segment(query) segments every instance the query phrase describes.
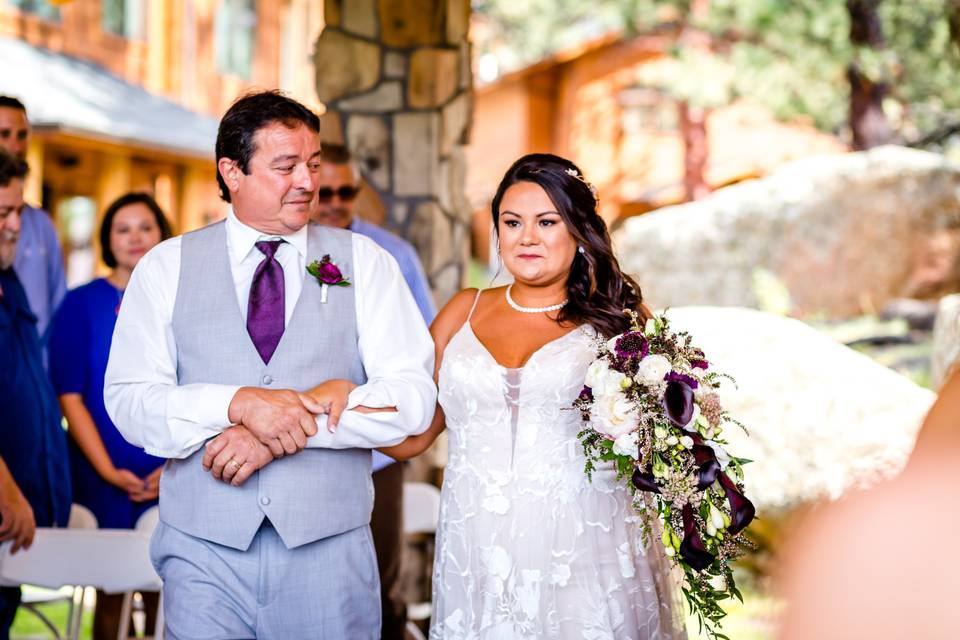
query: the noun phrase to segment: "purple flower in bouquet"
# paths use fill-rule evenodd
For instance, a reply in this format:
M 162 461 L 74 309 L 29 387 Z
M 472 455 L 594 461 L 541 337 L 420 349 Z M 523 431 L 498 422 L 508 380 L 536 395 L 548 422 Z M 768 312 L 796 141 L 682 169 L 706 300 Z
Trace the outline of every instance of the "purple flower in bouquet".
M 643 359 L 648 355 L 650 348 L 649 343 L 641 331 L 629 331 L 611 340 L 612 346 L 611 350 L 615 353 L 618 358 L 625 359 L 632 359 L 630 358 Z
M 698 467 L 698 489 L 703 490 L 712 485 L 717 478 L 721 471 L 721 466 L 713 449 L 709 446 L 701 444 L 695 444 L 691 449 Z M 695 436 L 694 441 L 702 440 L 699 436 Z
M 663 378 L 668 384 L 672 382 L 682 382 L 689 386 L 692 389 L 696 389 L 699 385 L 698 381 L 692 376 L 672 371 Z
M 680 547 L 680 554 L 691 567 L 697 571 L 702 571 L 711 565 L 715 558 L 707 549 L 695 526 L 692 506 L 688 503 L 682 508 L 682 516 L 684 527 L 684 537 Z
M 642 471 L 639 467 L 633 472 L 632 481 L 635 487 L 640 490 L 660 494 L 661 490 L 651 470 Z
M 677 426 L 683 428 L 689 425 L 694 416 L 695 407 L 693 387 L 684 379 L 690 377 L 672 373 L 666 377 L 667 383 L 666 389 L 662 401 L 662 405 L 669 420 Z M 680 376 L 672 379 L 671 376 Z
M 728 477 L 726 473 L 721 473 L 719 477 L 720 482 L 729 502 L 731 510 L 731 524 L 727 529 L 733 534 L 737 534 L 748 526 L 755 516 L 755 508 L 752 502 L 742 494 L 736 484 Z

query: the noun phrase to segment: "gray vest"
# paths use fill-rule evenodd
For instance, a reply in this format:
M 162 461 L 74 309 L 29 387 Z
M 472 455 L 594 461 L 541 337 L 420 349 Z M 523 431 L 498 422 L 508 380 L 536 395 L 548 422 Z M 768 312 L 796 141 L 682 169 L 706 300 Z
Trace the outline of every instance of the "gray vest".
M 172 326 L 177 352 L 177 384 L 207 383 L 302 391 L 329 379 L 340 378 L 363 384 L 366 379 L 359 352 L 353 287 L 330 287 L 327 303 L 321 303 L 321 288 L 312 276 L 306 275 L 298 302 L 270 363 L 265 365 L 251 342 L 239 309 L 228 256 L 224 222 L 220 222 L 183 236 L 178 291 L 173 313 Z M 167 524 L 190 535 L 241 550 L 248 548 L 265 516 L 269 519 L 289 549 L 368 524 L 373 504 L 369 450 L 310 449 L 274 461 L 255 474 L 240 488 L 216 480 L 201 467 L 203 448 L 184 460 L 169 460 L 161 479 L 160 518 Z M 309 224 L 306 264 L 329 253 L 348 279 L 352 279 L 352 233 Z

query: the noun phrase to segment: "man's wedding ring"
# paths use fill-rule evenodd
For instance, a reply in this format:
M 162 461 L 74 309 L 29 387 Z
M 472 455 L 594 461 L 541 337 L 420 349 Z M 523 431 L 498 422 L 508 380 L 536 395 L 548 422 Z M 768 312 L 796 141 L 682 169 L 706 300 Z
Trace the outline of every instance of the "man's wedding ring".
M 240 470 L 241 466 L 243 465 L 235 460 L 236 459 L 232 459 L 228 462 L 228 466 L 231 466 L 234 472 L 235 473 Z

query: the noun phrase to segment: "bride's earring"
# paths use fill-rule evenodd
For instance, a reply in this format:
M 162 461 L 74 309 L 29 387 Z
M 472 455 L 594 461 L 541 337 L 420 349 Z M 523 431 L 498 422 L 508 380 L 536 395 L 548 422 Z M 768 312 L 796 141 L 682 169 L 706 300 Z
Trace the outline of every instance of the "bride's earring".
M 582 255 L 585 254 L 585 250 L 583 246 L 579 246 L 578 248 L 578 252 Z
M 496 246 L 497 264 L 496 270 L 491 279 L 488 287 L 492 287 L 494 283 L 499 276 L 503 268 L 503 264 L 498 236 L 493 236 L 496 242 Z

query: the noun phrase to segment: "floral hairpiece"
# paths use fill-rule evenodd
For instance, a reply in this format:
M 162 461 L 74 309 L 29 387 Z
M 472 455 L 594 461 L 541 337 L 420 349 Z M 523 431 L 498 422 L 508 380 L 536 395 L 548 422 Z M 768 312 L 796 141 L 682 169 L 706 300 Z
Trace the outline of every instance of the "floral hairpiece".
M 597 188 L 575 169 L 571 167 L 565 170 L 566 173 L 572 177 L 577 179 L 587 186 L 597 203 L 599 204 L 599 196 Z

